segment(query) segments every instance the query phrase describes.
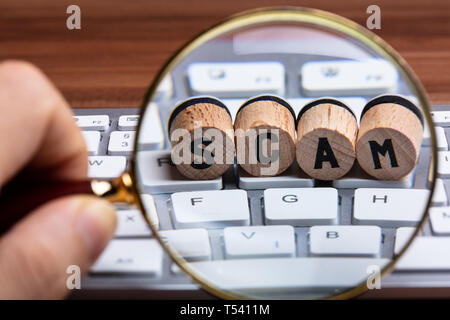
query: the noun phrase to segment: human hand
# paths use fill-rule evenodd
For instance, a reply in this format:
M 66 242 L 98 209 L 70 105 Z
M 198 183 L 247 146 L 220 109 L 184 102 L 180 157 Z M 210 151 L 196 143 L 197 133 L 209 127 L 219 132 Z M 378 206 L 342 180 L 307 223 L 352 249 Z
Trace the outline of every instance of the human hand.
M 82 271 L 87 271 L 112 237 L 116 226 L 116 216 L 113 208 L 105 201 L 92 196 L 76 195 L 52 200 L 31 212 L 0 237 L 0 299 L 50 299 L 63 298 L 68 292 L 66 285 L 67 274 L 66 270 L 69 265 L 78 265 Z M 87 156 L 86 147 L 82 136 L 72 117 L 68 104 L 43 73 L 31 64 L 17 61 L 0 62 L 0 187 L 20 178 L 19 185 L 24 185 L 28 182 L 46 182 L 50 181 L 61 182 L 87 179 Z

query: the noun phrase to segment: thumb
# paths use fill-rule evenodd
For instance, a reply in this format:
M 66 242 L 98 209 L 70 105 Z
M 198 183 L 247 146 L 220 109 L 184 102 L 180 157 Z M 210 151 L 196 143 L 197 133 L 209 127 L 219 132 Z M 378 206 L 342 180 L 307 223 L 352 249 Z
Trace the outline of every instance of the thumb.
M 54 200 L 40 207 L 26 217 L 0 239 L 0 299 L 52 299 L 63 298 L 68 292 L 66 285 L 68 275 L 66 271 L 69 265 L 78 265 L 83 273 L 87 272 L 92 264 L 112 237 L 116 226 L 116 217 L 113 207 L 105 201 L 91 196 L 71 196 Z

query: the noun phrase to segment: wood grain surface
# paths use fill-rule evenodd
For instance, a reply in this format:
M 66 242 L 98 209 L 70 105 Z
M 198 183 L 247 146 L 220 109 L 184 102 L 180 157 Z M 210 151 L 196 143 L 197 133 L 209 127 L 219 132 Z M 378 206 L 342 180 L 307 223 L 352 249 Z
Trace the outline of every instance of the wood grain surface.
M 426 88 L 432 103 L 450 103 L 450 0 L 405 0 L 387 1 L 365 0 L 304 0 L 300 1 L 256 0 L 229 0 L 225 1 L 209 0 L 167 0 L 163 1 L 147 0 L 125 1 L 121 0 L 1 0 L 0 5 L 0 59 L 23 59 L 33 62 L 45 71 L 74 107 L 138 107 L 150 82 L 166 59 L 185 42 L 206 28 L 231 14 L 257 7 L 291 5 L 318 8 L 342 15 L 364 25 L 368 16 L 366 9 L 371 3 L 381 6 L 381 30 L 375 31 L 402 54 L 416 72 Z M 82 30 L 68 30 L 66 26 L 66 7 L 71 4 L 80 5 L 82 13 Z

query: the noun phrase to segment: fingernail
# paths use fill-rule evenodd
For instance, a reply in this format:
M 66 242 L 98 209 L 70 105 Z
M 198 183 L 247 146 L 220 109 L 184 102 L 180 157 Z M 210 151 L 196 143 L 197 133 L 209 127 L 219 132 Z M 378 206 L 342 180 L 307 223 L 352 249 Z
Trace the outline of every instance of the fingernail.
M 98 199 L 91 199 L 85 201 L 84 205 L 80 208 L 80 213 L 77 219 L 77 227 L 85 242 L 91 262 L 94 262 L 112 237 L 116 227 L 117 220 L 115 211 L 112 205 L 110 205 L 107 201 Z

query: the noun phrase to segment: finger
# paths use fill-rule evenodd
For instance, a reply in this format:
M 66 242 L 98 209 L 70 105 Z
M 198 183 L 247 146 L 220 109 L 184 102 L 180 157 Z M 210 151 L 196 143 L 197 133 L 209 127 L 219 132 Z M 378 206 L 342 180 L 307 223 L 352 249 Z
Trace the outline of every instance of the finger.
M 113 235 L 116 225 L 116 217 L 113 207 L 106 202 L 90 196 L 72 196 L 55 200 L 39 208 L 20 222 L 4 236 L 0 240 L 0 299 L 55 299 L 64 297 L 68 291 L 66 284 L 68 275 L 66 271 L 69 266 L 74 265 L 79 266 L 82 272 L 87 272 L 90 266 L 96 259 Z
M 87 174 L 87 156 L 85 144 L 77 126 L 73 120 L 71 111 L 66 101 L 41 71 L 29 63 L 17 61 L 0 62 L 0 125 L 0 148 L 2 152 L 0 159 L 0 186 L 13 177 L 29 163 L 29 168 L 38 169 L 45 174 L 47 179 L 85 179 Z

